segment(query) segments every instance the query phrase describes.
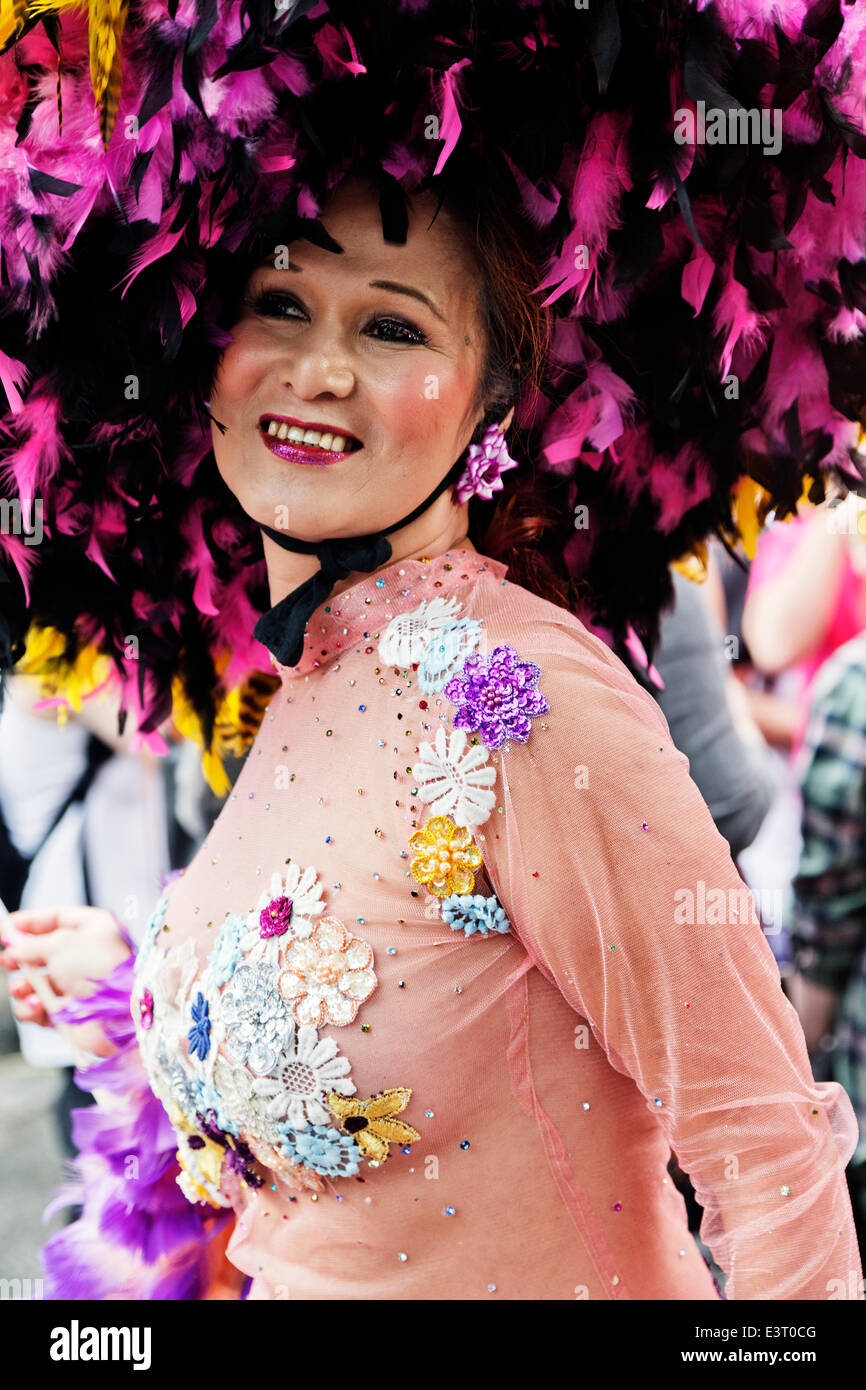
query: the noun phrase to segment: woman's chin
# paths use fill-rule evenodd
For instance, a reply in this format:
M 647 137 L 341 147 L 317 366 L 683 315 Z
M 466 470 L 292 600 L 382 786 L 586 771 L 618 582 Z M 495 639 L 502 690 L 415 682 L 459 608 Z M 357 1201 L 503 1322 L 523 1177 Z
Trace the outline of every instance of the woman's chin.
M 283 488 L 281 497 L 275 494 L 274 500 L 251 499 L 249 508 L 240 498 L 241 506 L 255 522 L 298 540 L 311 543 L 332 538 L 341 533 L 347 536 L 361 534 L 361 528 L 351 517 L 338 519 L 338 515 L 333 508 L 323 506 L 321 498 L 308 500 L 305 505 L 296 500 L 287 500 L 287 489 Z

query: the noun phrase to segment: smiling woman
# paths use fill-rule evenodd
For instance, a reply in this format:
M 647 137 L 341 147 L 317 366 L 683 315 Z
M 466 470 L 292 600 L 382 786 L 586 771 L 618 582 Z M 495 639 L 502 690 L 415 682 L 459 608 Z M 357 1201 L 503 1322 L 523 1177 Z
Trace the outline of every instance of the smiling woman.
M 516 398 L 544 372 L 549 316 L 532 292 L 540 272 L 529 224 L 490 192 L 483 211 L 457 196 L 441 210 L 430 193 L 406 200 L 406 233 L 396 245 L 383 238 L 380 185 L 351 174 L 336 186 L 316 223 L 316 237 L 275 245 L 271 260 L 258 261 L 242 287 L 234 313 L 230 297 L 225 311 L 232 330 L 209 390 L 214 456 L 223 481 L 262 530 L 272 607 L 255 632 L 280 660 L 293 666 L 300 655 L 302 624 L 327 593 L 339 593 L 357 570 L 373 568 L 387 558 L 411 558 L 458 543 L 471 550 L 469 496 L 492 494 L 468 483 L 456 493 L 444 491 L 461 474 L 468 444 L 496 439 L 512 420 Z M 359 537 L 381 543 L 341 565 L 333 543 Z M 396 531 L 386 550 L 380 540 Z M 514 465 L 506 453 L 499 468 Z
M 412 208 L 405 245 L 395 246 L 383 242 L 377 191 L 358 180 L 346 180 L 323 210 L 320 220 L 341 254 L 298 240 L 290 245 L 291 265 L 256 269 L 245 287 L 242 310 L 220 362 L 210 400 L 215 458 L 222 477 L 254 520 L 277 526 L 280 515 L 290 517 L 289 532 L 303 541 L 367 534 L 395 521 L 423 500 L 465 450 L 485 411 L 479 397 L 486 348 L 478 291 L 478 269 L 467 237 L 444 211 L 430 224 L 435 199 L 428 196 Z M 274 418 L 299 422 L 305 433 L 316 430 L 360 442 L 353 452 L 336 451 L 327 470 L 304 468 L 305 462 L 323 462 L 321 436 L 317 452 L 267 449 L 259 421 Z M 442 494 L 435 525 L 448 517 L 449 541 L 465 537 L 467 517 Z M 422 287 L 410 292 L 412 313 L 407 315 L 406 294 L 384 286 L 390 282 Z M 293 556 L 301 582 L 316 564 Z

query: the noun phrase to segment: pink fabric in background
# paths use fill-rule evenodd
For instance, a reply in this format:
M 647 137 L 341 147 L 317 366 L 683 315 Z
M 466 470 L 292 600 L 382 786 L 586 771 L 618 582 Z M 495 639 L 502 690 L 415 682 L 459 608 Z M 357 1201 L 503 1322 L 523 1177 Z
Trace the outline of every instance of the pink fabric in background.
M 835 1278 L 848 1284 L 860 1265 L 843 1170 L 858 1137 L 854 1112 L 841 1086 L 812 1078 L 801 1030 L 740 876 L 656 704 L 606 646 L 570 614 L 505 581 L 506 567 L 472 552 L 456 550 L 428 561 L 402 561 L 359 581 L 315 612 L 301 664 L 282 678 L 232 795 L 189 869 L 171 885 L 164 928 L 156 937 L 149 974 L 164 952 L 190 944 L 201 971 L 225 915 L 251 912 L 274 871 L 315 865 L 326 909 L 372 947 L 378 984 L 351 1024 L 319 1028 L 349 1060 L 358 1099 L 398 1086 L 413 1091 L 402 1118 L 421 1133 L 406 1154 L 397 1143 L 378 1170 L 324 1182 L 322 1192 L 297 1191 L 276 1168 L 261 1189 L 237 1188 L 229 1259 L 253 1280 L 251 1298 L 301 1300 L 714 1300 L 717 1295 L 666 1167 L 672 1145 L 706 1209 L 703 1232 L 738 1299 L 825 1299 Z M 481 653 L 509 642 L 522 659 L 538 663 L 550 713 L 532 719 L 529 740 L 491 753 L 497 805 L 475 835 L 486 866 L 473 891 L 496 894 L 513 924 L 510 934 L 464 937 L 441 919 L 435 898 L 410 876 L 409 836 L 433 814 L 412 792 L 419 745 L 450 725 L 456 709 L 440 694 L 422 695 L 414 671 L 386 665 L 377 646 L 393 616 L 452 595 L 482 627 Z M 182 1031 L 172 1060 L 191 1068 Z M 714 889 L 725 899 L 723 915 L 705 905 Z

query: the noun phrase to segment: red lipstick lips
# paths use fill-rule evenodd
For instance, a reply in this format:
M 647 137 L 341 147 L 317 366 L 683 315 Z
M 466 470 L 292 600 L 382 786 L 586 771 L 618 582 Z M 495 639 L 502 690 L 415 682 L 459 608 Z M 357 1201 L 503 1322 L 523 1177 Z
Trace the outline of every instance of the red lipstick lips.
M 271 452 L 288 461 L 321 466 L 338 462 L 363 447 L 355 437 L 335 426 L 298 420 L 291 417 L 275 415 L 263 415 L 259 422 L 259 429 L 264 442 Z M 313 430 L 319 437 L 319 441 L 305 441 L 296 437 L 302 430 L 305 434 Z M 341 447 L 335 450 L 331 447 L 333 441 L 340 441 Z M 295 433 L 296 439 L 287 438 L 289 431 Z M 276 429 L 269 429 L 272 421 Z M 280 432 L 287 437 L 280 438 Z

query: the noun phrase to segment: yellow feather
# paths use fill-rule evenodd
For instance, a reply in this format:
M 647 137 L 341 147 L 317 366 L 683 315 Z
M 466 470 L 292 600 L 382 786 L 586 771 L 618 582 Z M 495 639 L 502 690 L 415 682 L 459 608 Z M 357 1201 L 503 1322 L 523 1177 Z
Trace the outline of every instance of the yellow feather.
M 0 52 L 12 40 L 22 26 L 27 14 L 27 5 L 26 0 L 0 0 Z
M 172 719 L 180 734 L 195 743 L 202 751 L 202 772 L 214 795 L 223 796 L 229 792 L 231 784 L 223 767 L 221 754 L 226 751 L 216 726 L 210 749 L 204 749 L 204 736 L 200 720 L 188 699 L 181 680 L 176 677 L 172 685 Z M 223 700 L 217 709 L 216 722 L 225 721 L 232 709 L 236 708 L 239 697 L 239 691 L 231 691 Z M 224 667 L 228 658 L 227 652 L 224 660 L 216 662 L 217 667 Z
M 91 82 L 95 103 L 99 110 L 100 129 L 104 147 L 108 147 L 114 127 L 120 100 L 122 75 L 121 40 L 128 15 L 128 0 L 32 0 L 28 7 L 27 0 L 0 0 L 0 48 L 21 24 L 15 21 L 16 13 L 34 15 L 79 10 L 88 10 L 89 61 Z
M 704 583 L 707 578 L 707 545 L 703 542 L 697 542 L 693 551 L 672 564 L 672 568 L 689 580 L 696 583 Z
M 128 0 L 90 0 L 89 14 L 90 69 L 93 92 L 97 104 L 101 104 L 118 58 L 120 41 L 126 21 Z
M 733 518 L 739 538 L 742 539 L 745 554 L 750 560 L 754 558 L 758 537 L 771 506 L 772 500 L 770 494 L 759 484 L 747 475 L 743 475 L 738 481 L 734 491 L 733 502 Z
M 41 698 L 61 696 L 67 705 L 57 707 L 57 720 L 62 727 L 67 721 L 70 708 L 80 712 L 83 700 L 105 685 L 113 671 L 112 661 L 93 646 L 85 647 L 72 663 L 65 658 L 66 640 L 62 633 L 51 627 L 42 628 L 32 624 L 25 637 L 25 653 L 13 669 L 15 675 L 34 679 L 39 682 Z
M 803 490 L 796 504 L 798 513 L 803 509 L 814 506 L 809 499 L 808 494 L 812 485 L 814 480 L 808 475 L 804 475 L 803 484 Z
M 30 0 L 27 9 L 29 16 L 50 12 L 57 13 L 73 10 L 86 10 L 88 6 L 88 0 Z
M 41 627 L 32 624 L 25 637 L 25 654 L 16 665 L 15 674 L 37 674 L 47 660 L 61 656 L 66 649 L 66 640 L 60 632 L 52 627 Z
M 107 151 L 115 124 L 120 100 L 122 77 L 122 61 L 119 43 L 114 58 L 100 113 L 100 130 L 103 146 Z

